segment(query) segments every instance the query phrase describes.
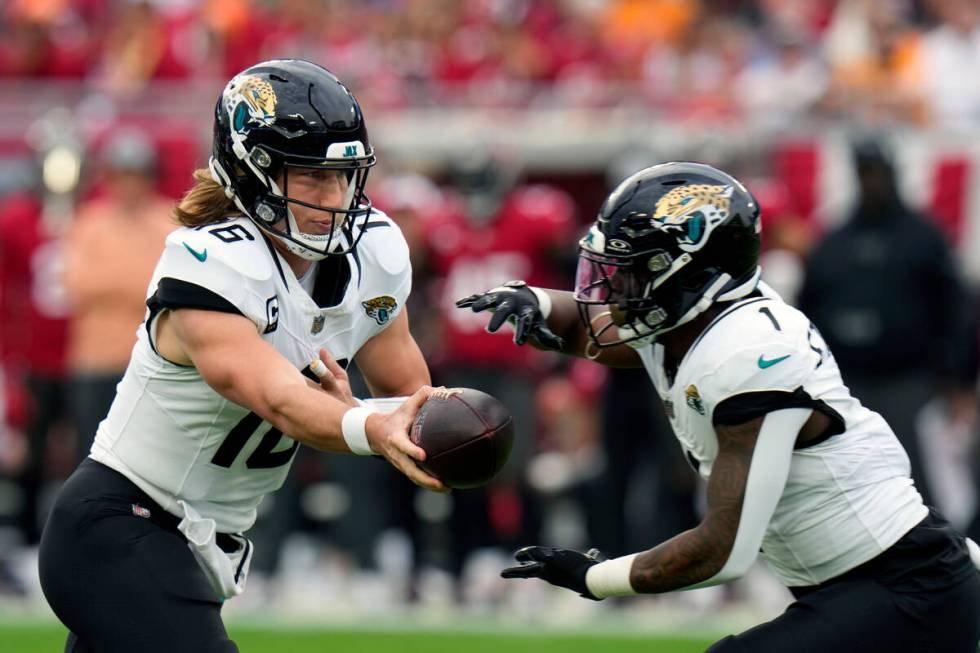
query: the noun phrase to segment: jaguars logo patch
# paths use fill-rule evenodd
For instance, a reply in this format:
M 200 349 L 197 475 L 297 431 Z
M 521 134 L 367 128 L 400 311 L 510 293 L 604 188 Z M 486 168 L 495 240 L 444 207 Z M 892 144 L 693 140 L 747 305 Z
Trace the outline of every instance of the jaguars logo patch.
M 255 75 L 243 75 L 234 78 L 230 81 L 224 93 L 224 98 L 226 105 L 232 116 L 233 128 L 240 133 L 247 131 L 246 126 L 250 119 L 265 125 L 270 125 L 274 123 L 276 118 L 277 97 L 270 83 Z
M 707 241 L 706 235 L 729 216 L 731 211 L 731 198 L 735 189 L 729 185 L 694 184 L 675 188 L 659 199 L 656 205 L 653 220 L 677 232 L 678 244 L 683 251 L 698 251 Z
M 702 415 L 705 415 L 705 410 L 703 402 L 695 385 L 691 384 L 685 390 L 686 404 L 692 409 Z
M 360 302 L 367 315 L 372 318 L 380 325 L 384 325 L 390 320 L 397 305 L 396 299 L 388 295 L 384 295 Z

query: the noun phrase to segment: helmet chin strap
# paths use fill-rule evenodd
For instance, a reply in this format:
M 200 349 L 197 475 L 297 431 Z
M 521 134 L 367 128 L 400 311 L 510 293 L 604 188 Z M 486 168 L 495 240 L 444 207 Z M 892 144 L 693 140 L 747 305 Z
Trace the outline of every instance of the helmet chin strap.
M 655 332 L 641 321 L 636 321 L 630 328 L 622 327 L 617 327 L 617 332 L 620 339 L 628 340 L 625 344 L 635 349 L 639 349 L 651 344 L 654 342 L 656 337 L 660 332 Z M 642 337 L 636 338 L 637 335 Z
M 316 252 L 278 233 L 272 232 L 272 235 L 288 249 L 292 253 L 306 260 L 315 261 L 319 261 L 325 259 L 329 254 L 325 252 Z
M 695 305 L 690 308 L 676 323 L 666 328 L 658 329 L 649 327 L 639 319 L 633 321 L 628 328 L 618 326 L 618 335 L 623 339 L 634 337 L 639 334 L 643 337 L 627 342 L 630 347 L 641 348 L 654 342 L 657 336 L 675 329 L 691 321 L 706 311 L 713 304 L 720 301 L 729 301 L 740 298 L 750 293 L 756 287 L 762 269 L 757 268 L 755 274 L 744 283 L 724 293 L 718 294 L 732 279 L 730 275 L 726 273 L 721 274 L 704 293 Z
M 755 272 L 748 280 L 734 288 L 718 296 L 715 301 L 729 301 L 743 297 L 749 294 L 756 289 L 760 282 L 761 272 L 761 267 L 757 267 Z

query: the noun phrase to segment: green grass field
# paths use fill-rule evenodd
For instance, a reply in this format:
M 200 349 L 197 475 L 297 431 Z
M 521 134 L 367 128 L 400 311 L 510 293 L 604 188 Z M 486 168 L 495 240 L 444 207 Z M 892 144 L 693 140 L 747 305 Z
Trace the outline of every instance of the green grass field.
M 506 634 L 426 631 L 418 630 L 388 630 L 372 632 L 366 630 L 256 629 L 231 625 L 229 631 L 243 653 L 567 653 L 702 653 L 712 640 L 669 638 L 654 636 L 618 636 L 591 634 Z M 40 625 L 20 626 L 5 624 L 0 627 L 0 649 L 5 653 L 61 653 L 64 641 L 65 631 L 57 625 Z

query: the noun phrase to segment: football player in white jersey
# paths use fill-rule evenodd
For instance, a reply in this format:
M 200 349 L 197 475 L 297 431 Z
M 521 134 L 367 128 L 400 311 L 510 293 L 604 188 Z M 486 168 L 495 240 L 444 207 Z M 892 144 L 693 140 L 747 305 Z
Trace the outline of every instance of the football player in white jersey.
M 148 312 L 110 412 L 99 428 L 89 457 L 65 484 L 47 523 L 40 551 L 41 586 L 54 611 L 71 632 L 66 651 L 237 651 L 220 620 L 220 603 L 242 591 L 252 550 L 243 533 L 253 525 L 262 496 L 281 487 L 299 443 L 324 451 L 382 455 L 417 484 L 440 492 L 447 488 L 416 465 L 425 455 L 407 436 L 415 412 L 431 392 L 429 371 L 409 330 L 405 305 L 412 283 L 407 246 L 396 224 L 372 207 L 364 191 L 368 171 L 375 161 L 359 105 L 347 88 L 325 69 L 302 60 L 273 60 L 254 65 L 229 81 L 217 101 L 210 170 L 201 170 L 175 212 L 183 226 L 170 234 L 148 290 Z M 395 410 L 379 411 L 350 397 L 343 366 L 354 359 L 376 397 L 401 397 Z
M 849 394 L 830 350 L 808 319 L 759 282 L 760 217 L 757 202 L 740 182 L 715 168 L 695 163 L 669 163 L 644 169 L 622 182 L 606 199 L 593 226 L 580 243 L 579 267 L 574 293 L 533 288 L 517 281 L 458 301 L 459 307 L 494 313 L 487 328 L 494 332 L 508 320 L 515 325 L 515 341 L 592 359 L 610 366 L 645 367 L 687 458 L 707 484 L 707 511 L 701 523 L 649 550 L 600 562 L 596 554 L 549 547 L 528 547 L 515 554 L 519 564 L 502 572 L 506 578 L 540 578 L 593 599 L 698 588 L 728 582 L 744 574 L 759 555 L 798 599 L 779 618 L 712 645 L 710 652 L 850 652 L 865 651 L 975 653 L 980 635 L 980 580 L 976 545 L 954 531 L 940 515 L 924 505 L 910 477 L 909 460 L 887 423 Z

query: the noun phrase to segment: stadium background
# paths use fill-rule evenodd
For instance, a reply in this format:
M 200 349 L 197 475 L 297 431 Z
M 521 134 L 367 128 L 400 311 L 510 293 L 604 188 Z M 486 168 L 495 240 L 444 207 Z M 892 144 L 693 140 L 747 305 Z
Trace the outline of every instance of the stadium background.
M 0 5 L 0 282 L 0 634 L 27 652 L 31 637 L 59 639 L 36 582 L 36 537 L 46 506 L 90 439 L 141 315 L 140 300 L 167 210 L 206 161 L 214 100 L 227 78 L 259 59 L 296 56 L 323 64 L 347 83 L 361 102 L 381 162 L 368 179 L 369 196 L 398 221 L 412 246 L 416 275 L 411 317 L 437 383 L 482 388 L 504 399 L 522 424 L 520 443 L 502 479 L 484 492 L 456 492 L 451 499 L 419 493 L 379 462 L 303 453 L 286 488 L 266 503 L 255 534 L 259 550 L 248 591 L 225 608 L 230 622 L 282 628 L 277 638 L 315 626 L 491 632 L 513 630 L 539 650 L 566 632 L 618 637 L 595 646 L 632 651 L 622 634 L 640 634 L 639 647 L 666 633 L 717 635 L 778 613 L 789 599 L 762 568 L 732 587 L 595 605 L 535 583 L 501 583 L 496 574 L 515 545 L 533 542 L 602 547 L 610 556 L 644 549 L 695 523 L 702 500 L 641 374 L 615 373 L 518 349 L 451 306 L 451 300 L 512 278 L 569 288 L 577 238 L 612 184 L 640 167 L 663 160 L 692 159 L 720 165 L 744 179 L 763 204 L 765 276 L 792 301 L 806 282 L 809 253 L 849 218 L 859 193 L 853 151 L 869 144 L 893 165 L 902 196 L 942 232 L 954 261 L 951 298 L 963 309 L 944 314 L 946 363 L 903 359 L 901 346 L 867 348 L 879 364 L 857 370 L 863 384 L 884 389 L 875 408 L 887 414 L 908 397 L 896 377 L 921 382 L 904 437 L 918 448 L 917 481 L 961 529 L 976 531 L 977 462 L 975 293 L 980 274 L 980 8 L 970 0 L 8 0 Z M 855 250 L 904 266 L 908 252 L 869 244 Z M 944 288 L 910 289 L 890 311 L 916 311 L 916 294 L 939 295 Z M 496 647 L 532 645 L 490 639 Z

